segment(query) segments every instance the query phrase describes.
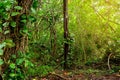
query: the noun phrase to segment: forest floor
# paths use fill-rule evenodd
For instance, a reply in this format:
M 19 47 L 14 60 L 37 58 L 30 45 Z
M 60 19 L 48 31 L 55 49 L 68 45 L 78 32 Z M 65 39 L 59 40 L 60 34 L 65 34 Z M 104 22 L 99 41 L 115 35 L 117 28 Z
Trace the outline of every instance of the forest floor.
M 54 72 L 52 72 L 48 74 L 41 78 L 36 77 L 33 79 L 31 80 L 120 80 L 120 76 L 119 73 L 107 74 L 104 73 L 100 71 L 101 72 L 94 72 L 88 73 L 80 71 L 61 71 L 57 70 Z

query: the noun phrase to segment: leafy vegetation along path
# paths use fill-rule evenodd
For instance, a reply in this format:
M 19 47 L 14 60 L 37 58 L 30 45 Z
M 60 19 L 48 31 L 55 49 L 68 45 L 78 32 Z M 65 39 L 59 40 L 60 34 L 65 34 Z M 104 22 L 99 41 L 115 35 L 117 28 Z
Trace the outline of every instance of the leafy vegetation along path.
M 77 73 L 62 71 L 57 71 L 50 73 L 40 78 L 41 77 L 37 77 L 30 79 L 33 80 L 120 80 L 120 76 L 119 73 L 109 74 L 103 74 L 103 76 L 101 72 L 100 74 L 92 73 L 88 74 L 84 73 Z

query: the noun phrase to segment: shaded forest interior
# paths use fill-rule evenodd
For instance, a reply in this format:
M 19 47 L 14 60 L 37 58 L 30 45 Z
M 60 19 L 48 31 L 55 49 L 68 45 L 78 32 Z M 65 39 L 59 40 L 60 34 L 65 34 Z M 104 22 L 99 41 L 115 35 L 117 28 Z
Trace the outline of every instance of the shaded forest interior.
M 0 0 L 0 76 L 1 80 L 58 80 L 120 80 L 120 0 Z

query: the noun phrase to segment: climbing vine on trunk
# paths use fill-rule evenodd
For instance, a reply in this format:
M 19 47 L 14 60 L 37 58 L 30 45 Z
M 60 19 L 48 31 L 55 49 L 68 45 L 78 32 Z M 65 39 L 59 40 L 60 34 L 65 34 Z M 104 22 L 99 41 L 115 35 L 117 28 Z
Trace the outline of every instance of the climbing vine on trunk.
M 28 28 L 27 24 L 29 20 L 32 17 L 29 14 L 31 7 L 34 1 L 38 1 L 36 0 L 0 0 L 0 28 L 0 54 L 1 56 L 0 61 L 0 65 L 2 65 L 0 69 L 2 73 L 0 74 L 4 73 L 4 72 L 7 68 L 9 64 L 8 61 L 13 53 L 15 55 L 17 56 L 18 51 L 23 52 L 23 54 L 26 50 L 26 49 L 28 42 Z
M 68 33 L 69 35 L 68 28 L 68 0 L 63 0 L 63 8 L 64 22 L 64 40 L 65 38 L 64 47 L 64 69 L 68 68 L 67 67 L 67 57 L 69 48 L 68 39 Z

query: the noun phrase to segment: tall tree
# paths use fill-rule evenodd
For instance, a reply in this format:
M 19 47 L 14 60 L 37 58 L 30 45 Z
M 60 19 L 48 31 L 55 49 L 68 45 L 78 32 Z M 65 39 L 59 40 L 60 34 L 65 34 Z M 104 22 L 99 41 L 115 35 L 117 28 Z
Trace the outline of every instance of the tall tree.
M 28 26 L 26 26 L 27 22 L 27 18 L 24 19 L 24 21 L 21 20 L 21 18 L 24 14 L 25 17 L 27 17 L 28 13 L 29 15 L 30 8 L 32 4 L 33 0 L 16 0 L 16 5 L 15 5 L 17 9 L 21 7 L 23 9 L 18 10 L 14 10 L 15 8 L 12 9 L 12 13 L 10 17 L 14 25 L 15 22 L 16 24 L 14 27 L 10 25 L 8 26 L 9 32 L 9 34 L 2 35 L 4 36 L 4 39 L 2 40 L 6 40 L 6 39 L 10 40 L 15 44 L 14 47 L 6 47 L 4 50 L 4 57 L 3 55 L 5 62 L 9 59 L 9 58 L 11 54 L 15 54 L 19 51 L 20 51 L 24 52 L 25 50 L 26 44 L 27 46 L 27 39 L 28 41 L 27 36 L 26 34 L 21 34 L 21 30 L 22 31 L 25 29 L 23 28 Z M 3 67 L 3 72 L 5 68 L 5 64 Z
M 68 0 L 63 0 L 63 8 L 64 22 L 64 37 L 65 41 L 64 46 L 64 69 L 68 68 L 67 67 L 67 57 L 69 49 L 68 39 L 69 37 L 68 24 Z

